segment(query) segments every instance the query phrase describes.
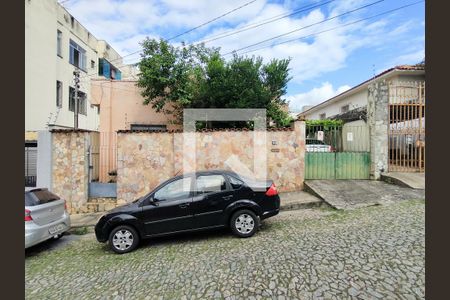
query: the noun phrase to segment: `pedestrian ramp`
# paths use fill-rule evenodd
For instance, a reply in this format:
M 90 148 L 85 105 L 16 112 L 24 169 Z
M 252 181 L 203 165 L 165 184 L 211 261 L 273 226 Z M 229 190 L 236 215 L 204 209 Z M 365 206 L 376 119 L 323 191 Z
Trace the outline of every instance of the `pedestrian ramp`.
M 376 205 L 386 204 L 406 200 L 414 200 L 425 199 L 425 191 L 391 184 L 382 181 L 366 180 L 305 180 L 305 190 L 318 197 L 331 206 L 337 209 L 352 209 Z

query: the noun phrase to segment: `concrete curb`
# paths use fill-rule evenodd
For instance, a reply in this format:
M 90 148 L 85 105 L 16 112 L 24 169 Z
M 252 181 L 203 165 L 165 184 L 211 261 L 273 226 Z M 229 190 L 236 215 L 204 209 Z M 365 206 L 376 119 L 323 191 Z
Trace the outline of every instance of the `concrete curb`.
M 303 209 L 308 209 L 323 206 L 321 205 L 325 202 L 321 201 L 309 201 L 307 202 L 290 203 L 283 205 L 283 203 L 280 207 L 280 211 L 298 210 Z

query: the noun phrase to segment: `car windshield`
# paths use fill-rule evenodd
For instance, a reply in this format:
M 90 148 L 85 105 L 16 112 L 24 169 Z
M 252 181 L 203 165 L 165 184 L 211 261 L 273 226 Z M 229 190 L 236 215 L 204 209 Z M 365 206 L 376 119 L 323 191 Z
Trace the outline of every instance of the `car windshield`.
M 38 190 L 34 190 L 27 192 L 25 192 L 25 206 L 33 206 L 47 203 L 61 199 L 58 196 L 45 189 L 40 189 Z
M 38 204 L 38 199 L 35 197 L 30 193 L 25 193 L 25 206 L 34 206 Z
M 321 140 L 307 139 L 306 142 L 307 145 L 315 144 L 324 145 L 324 142 L 320 141 Z

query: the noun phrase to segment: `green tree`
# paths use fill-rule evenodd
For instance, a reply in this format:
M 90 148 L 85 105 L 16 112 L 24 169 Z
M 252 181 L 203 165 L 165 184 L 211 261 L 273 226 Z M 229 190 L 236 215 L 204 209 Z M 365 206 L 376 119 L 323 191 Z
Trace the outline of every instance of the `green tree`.
M 177 121 L 182 121 L 182 108 L 267 108 L 267 117 L 276 122 L 277 126 L 287 126 L 291 120 L 287 112 L 283 109 L 287 104 L 282 97 L 286 92 L 287 84 L 291 78 L 289 74 L 289 65 L 290 59 L 272 60 L 264 65 L 261 57 L 245 57 L 234 55 L 228 62 L 221 56 L 218 48 L 207 48 L 203 44 L 175 47 L 162 40 L 147 39 L 142 42 L 143 50 L 142 58 L 138 65 L 140 70 L 139 79 L 137 85 L 142 88 L 142 95 L 144 99 L 144 104 L 150 105 L 158 111 L 175 115 Z M 245 122 L 229 122 L 225 125 L 221 124 L 220 126 L 247 126 Z

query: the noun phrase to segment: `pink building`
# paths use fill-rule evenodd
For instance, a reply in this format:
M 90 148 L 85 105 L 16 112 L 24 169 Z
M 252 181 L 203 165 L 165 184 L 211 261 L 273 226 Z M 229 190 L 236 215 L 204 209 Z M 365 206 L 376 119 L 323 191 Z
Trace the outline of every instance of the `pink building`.
M 143 105 L 144 98 L 140 95 L 140 88 L 136 86 L 136 80 L 111 80 L 93 79 L 91 82 L 91 104 L 99 106 L 100 121 L 99 122 L 99 145 L 98 149 L 99 155 L 99 182 L 108 182 L 110 177 L 108 173 L 117 169 L 116 136 L 118 130 L 143 130 L 147 131 L 160 130 L 169 130 L 179 128 L 169 122 L 174 119 L 162 113 L 158 113 L 149 105 Z

